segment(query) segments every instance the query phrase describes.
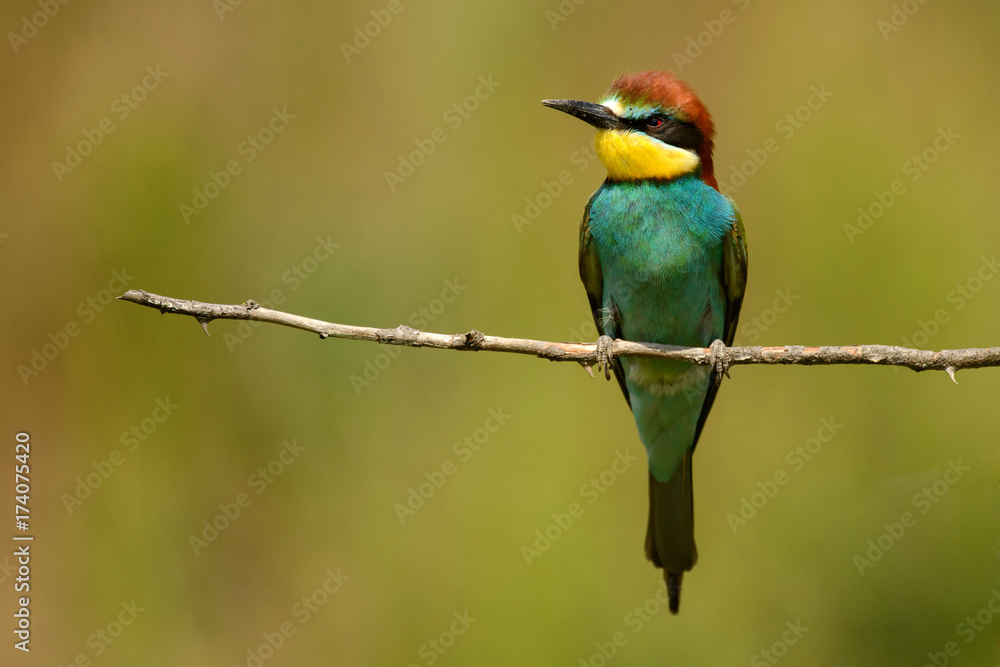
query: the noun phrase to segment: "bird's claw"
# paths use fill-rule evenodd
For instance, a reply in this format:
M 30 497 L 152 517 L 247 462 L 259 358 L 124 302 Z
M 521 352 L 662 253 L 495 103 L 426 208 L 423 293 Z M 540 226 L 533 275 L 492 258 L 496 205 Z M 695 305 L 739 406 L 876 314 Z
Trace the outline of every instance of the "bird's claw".
M 709 345 L 710 355 L 709 364 L 714 373 L 715 383 L 717 386 L 721 384 L 723 375 L 730 378 L 729 369 L 732 363 L 732 357 L 727 347 L 723 341 L 716 339 Z
M 614 339 L 605 335 L 601 335 L 598 339 L 596 345 L 596 353 L 599 370 L 603 370 L 606 379 L 610 380 L 611 377 L 610 368 L 613 361 L 613 355 L 611 349 Z

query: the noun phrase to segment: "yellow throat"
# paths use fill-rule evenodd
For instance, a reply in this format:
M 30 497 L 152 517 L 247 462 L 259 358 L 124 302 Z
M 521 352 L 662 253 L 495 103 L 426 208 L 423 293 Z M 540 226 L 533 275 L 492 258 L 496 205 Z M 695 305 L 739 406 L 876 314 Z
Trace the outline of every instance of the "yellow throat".
M 632 181 L 648 179 L 661 179 L 668 180 L 692 172 L 700 166 L 700 159 L 695 153 L 663 143 L 641 132 L 617 130 L 599 130 L 595 138 L 595 146 L 597 154 L 606 168 L 609 178 L 616 181 Z

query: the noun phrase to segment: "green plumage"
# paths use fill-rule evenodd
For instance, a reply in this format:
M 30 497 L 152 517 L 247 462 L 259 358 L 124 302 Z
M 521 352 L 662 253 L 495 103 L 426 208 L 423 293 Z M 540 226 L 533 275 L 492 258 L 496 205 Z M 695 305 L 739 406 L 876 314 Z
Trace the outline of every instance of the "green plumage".
M 597 328 L 603 336 L 641 342 L 717 348 L 716 340 L 731 346 L 746 284 L 747 256 L 742 221 L 733 201 L 717 192 L 713 168 L 714 126 L 708 110 L 693 91 L 671 72 L 649 71 L 619 77 L 600 104 L 566 99 L 543 100 L 544 105 L 572 115 L 597 128 L 595 147 L 609 177 L 588 202 L 581 227 L 579 266 Z M 648 457 L 650 506 L 646 548 L 648 559 L 664 570 L 672 613 L 678 613 L 682 574 L 693 567 L 698 557 L 694 539 L 692 456 L 726 367 L 722 359 L 708 367 L 660 359 L 621 358 L 613 361 L 612 368 L 628 402 Z
M 666 181 L 606 182 L 589 201 L 581 227 L 580 270 L 597 326 L 603 335 L 635 341 L 707 347 L 716 339 L 732 344 L 746 279 L 746 249 L 741 218 L 732 201 L 703 182 L 697 173 Z M 614 361 L 614 372 L 630 405 L 648 457 L 650 473 L 650 517 L 646 543 L 647 557 L 666 571 L 672 610 L 677 612 L 681 575 L 695 565 L 697 554 L 694 541 L 691 457 L 718 388 L 713 370 L 683 362 L 626 358 Z

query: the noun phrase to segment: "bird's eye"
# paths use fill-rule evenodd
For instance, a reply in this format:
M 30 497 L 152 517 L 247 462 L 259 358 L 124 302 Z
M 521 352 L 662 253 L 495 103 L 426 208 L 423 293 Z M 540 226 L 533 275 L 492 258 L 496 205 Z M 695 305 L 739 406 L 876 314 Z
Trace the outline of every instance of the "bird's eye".
M 658 116 L 653 116 L 648 120 L 646 124 L 649 129 L 657 129 L 663 126 L 665 122 L 663 118 Z

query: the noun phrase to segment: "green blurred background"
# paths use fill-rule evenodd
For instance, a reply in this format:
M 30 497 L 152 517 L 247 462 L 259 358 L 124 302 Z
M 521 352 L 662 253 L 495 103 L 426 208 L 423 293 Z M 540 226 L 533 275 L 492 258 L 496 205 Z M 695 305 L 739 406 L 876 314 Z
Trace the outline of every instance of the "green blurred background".
M 720 395 L 695 459 L 698 565 L 686 579 L 681 615 L 672 618 L 656 599 L 661 575 L 643 557 L 647 486 L 641 459 L 619 476 L 609 471 L 618 452 L 639 456 L 642 448 L 619 389 L 579 369 L 517 356 L 383 348 L 273 327 L 215 321 L 207 338 L 194 321 L 108 300 L 117 270 L 130 288 L 218 303 L 279 299 L 284 310 L 336 322 L 565 340 L 594 337 L 575 261 L 579 217 L 604 170 L 586 157 L 592 130 L 539 104 L 549 96 L 597 100 L 617 74 L 649 68 L 680 70 L 713 111 L 717 126 L 717 171 L 743 212 L 750 244 L 750 278 L 737 345 L 904 343 L 935 349 L 997 345 L 1000 283 L 995 277 L 1000 49 L 996 2 L 716 2 L 707 3 L 503 2 L 69 3 L 46 19 L 41 4 L 18 0 L 0 8 L 8 49 L 0 61 L 4 98 L 0 113 L 0 279 L 4 285 L 2 505 L 11 516 L 14 433 L 31 433 L 33 651 L 26 657 L 4 640 L 3 664 L 185 665 L 748 664 L 852 664 L 924 664 L 954 641 L 948 665 L 994 662 L 1000 621 L 987 606 L 997 587 L 999 370 L 961 371 L 957 387 L 945 375 L 876 368 L 738 367 Z M 453 473 L 403 522 L 396 507 L 443 467 Z M 413 173 L 390 188 L 385 175 L 433 135 L 439 141 Z M 181 213 L 231 160 L 240 168 L 195 216 Z M 824 419 L 842 426 L 804 466 L 790 453 L 820 435 Z M 858 207 L 876 212 L 898 178 L 896 200 L 857 235 Z M 36 375 L 25 370 L 53 339 L 65 343 Z M 890 548 L 860 576 L 857 563 L 880 538 Z M 523 554 L 546 530 L 557 538 L 529 566 Z M 88 154 L 68 171 L 52 166 L 82 141 Z M 3 613 L 11 627 L 13 574 L 3 569 Z M 550 525 L 576 501 L 584 512 L 565 530 Z M 900 538 L 882 535 L 906 511 L 916 519 Z M 194 554 L 206 521 L 228 526 Z M 744 499 L 762 505 L 744 526 L 733 523 Z M 969 469 L 953 484 L 940 483 L 951 462 Z M 219 516 L 240 498 L 251 501 L 232 521 Z M 254 471 L 270 466 L 281 473 L 264 484 Z M 913 501 L 938 481 L 934 504 Z

